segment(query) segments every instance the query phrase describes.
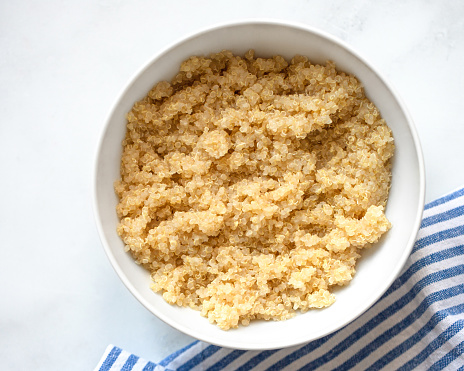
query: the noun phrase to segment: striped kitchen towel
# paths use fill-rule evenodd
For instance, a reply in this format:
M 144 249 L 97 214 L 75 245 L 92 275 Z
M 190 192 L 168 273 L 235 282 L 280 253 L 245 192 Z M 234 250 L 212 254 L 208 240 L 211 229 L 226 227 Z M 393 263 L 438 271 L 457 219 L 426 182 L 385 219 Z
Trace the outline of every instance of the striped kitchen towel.
M 284 370 L 350 370 L 375 370 L 380 369 L 409 370 L 413 369 L 428 370 L 464 370 L 464 189 L 460 189 L 426 205 L 420 231 L 412 252 L 404 268 L 394 283 L 376 304 L 350 324 L 334 333 L 304 345 L 279 350 L 251 351 L 227 349 L 197 341 L 174 353 L 157 364 L 142 359 L 115 346 L 108 346 L 96 370 Z

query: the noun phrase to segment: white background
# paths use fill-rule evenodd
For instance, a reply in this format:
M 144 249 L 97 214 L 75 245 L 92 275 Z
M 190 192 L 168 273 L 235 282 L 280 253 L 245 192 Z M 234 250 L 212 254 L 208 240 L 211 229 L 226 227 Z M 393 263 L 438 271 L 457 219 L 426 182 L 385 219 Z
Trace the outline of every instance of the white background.
M 96 230 L 92 207 L 92 176 L 97 143 L 111 106 L 130 77 L 155 54 L 176 40 L 198 30 L 224 21 L 263 17 L 297 21 L 323 30 L 343 40 L 374 65 L 399 91 L 415 122 L 422 143 L 426 167 L 426 201 L 430 201 L 464 184 L 463 108 L 464 104 L 464 2 L 454 1 L 276 1 L 272 0 L 196 1 L 21 1 L 0 1 L 0 220 L 0 370 L 92 370 L 108 345 L 112 343 L 155 362 L 194 340 L 165 325 L 141 306 L 119 281 L 104 253 Z

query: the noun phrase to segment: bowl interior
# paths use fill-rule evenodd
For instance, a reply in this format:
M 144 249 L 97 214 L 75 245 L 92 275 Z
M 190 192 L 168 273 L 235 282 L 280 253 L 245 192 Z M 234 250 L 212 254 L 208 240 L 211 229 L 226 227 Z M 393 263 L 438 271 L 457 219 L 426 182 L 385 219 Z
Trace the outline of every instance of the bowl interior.
M 302 27 L 271 22 L 245 22 L 214 28 L 191 37 L 175 45 L 157 57 L 137 74 L 119 98 L 110 115 L 101 141 L 97 159 L 95 178 L 95 206 L 100 234 L 108 256 L 115 269 L 127 287 L 145 307 L 164 321 L 181 331 L 199 339 L 226 347 L 246 349 L 268 349 L 285 347 L 310 341 L 337 330 L 354 319 L 370 307 L 391 284 L 404 264 L 411 250 L 420 222 L 424 199 L 424 173 L 420 148 L 415 130 L 402 105 L 383 79 L 362 59 L 339 42 L 326 35 Z M 327 60 L 333 60 L 339 70 L 354 74 L 365 86 L 366 95 L 375 103 L 394 134 L 396 148 L 393 165 L 392 185 L 386 212 L 394 227 L 372 248 L 365 251 L 357 266 L 357 274 L 348 286 L 336 290 L 336 302 L 327 309 L 310 311 L 283 322 L 265 321 L 254 321 L 248 326 L 226 332 L 211 324 L 196 311 L 167 304 L 160 295 L 151 292 L 149 273 L 135 264 L 130 255 L 124 252 L 122 242 L 115 231 L 118 221 L 115 211 L 117 200 L 112 183 L 119 178 L 120 157 L 122 150 L 121 144 L 126 128 L 125 114 L 130 110 L 134 102 L 144 97 L 156 82 L 171 79 L 178 70 L 180 63 L 191 55 L 205 55 L 227 49 L 237 54 L 243 54 L 253 48 L 259 56 L 269 57 L 278 54 L 290 59 L 296 54 L 308 56 L 313 63 L 323 63 Z

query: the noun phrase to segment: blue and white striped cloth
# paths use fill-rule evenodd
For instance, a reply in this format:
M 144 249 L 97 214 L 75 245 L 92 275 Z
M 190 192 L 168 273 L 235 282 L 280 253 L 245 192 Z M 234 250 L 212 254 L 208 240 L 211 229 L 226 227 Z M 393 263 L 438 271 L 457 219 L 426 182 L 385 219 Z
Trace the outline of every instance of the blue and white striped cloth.
M 109 345 L 96 370 L 106 371 L 127 370 L 281 370 L 349 370 L 375 370 L 379 369 L 410 370 L 416 368 L 422 370 L 464 370 L 464 187 L 426 205 L 420 230 L 413 250 L 402 272 L 382 298 L 360 317 L 339 331 L 304 345 L 280 350 L 250 351 L 227 349 L 197 341 L 174 353 L 157 364 L 144 360 L 117 347 Z

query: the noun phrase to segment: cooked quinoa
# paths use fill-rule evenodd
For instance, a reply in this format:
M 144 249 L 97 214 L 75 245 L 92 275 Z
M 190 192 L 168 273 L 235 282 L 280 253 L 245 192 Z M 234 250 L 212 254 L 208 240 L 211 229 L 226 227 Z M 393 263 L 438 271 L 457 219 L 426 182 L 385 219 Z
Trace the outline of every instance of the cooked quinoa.
M 283 57 L 257 58 L 251 50 L 242 57 L 225 51 L 206 57 L 192 57 L 182 63 L 179 72 L 171 82 L 158 82 L 143 100 L 136 102 L 127 116 L 127 129 L 121 163 L 121 179 L 115 182 L 115 189 L 120 201 L 116 209 L 120 220 L 117 231 L 136 261 L 151 272 L 153 290 L 161 293 L 167 302 L 196 309 L 223 330 L 247 324 L 253 319 L 284 320 L 309 309 L 327 307 L 335 301 L 331 287 L 348 284 L 355 273 L 355 264 L 362 249 L 377 241 L 391 226 L 384 213 L 390 184 L 391 172 L 390 159 L 395 151 L 392 134 L 376 107 L 365 96 L 361 83 L 353 76 L 336 70 L 334 63 L 329 61 L 324 65 L 311 64 L 307 57 L 296 56 L 288 63 Z

